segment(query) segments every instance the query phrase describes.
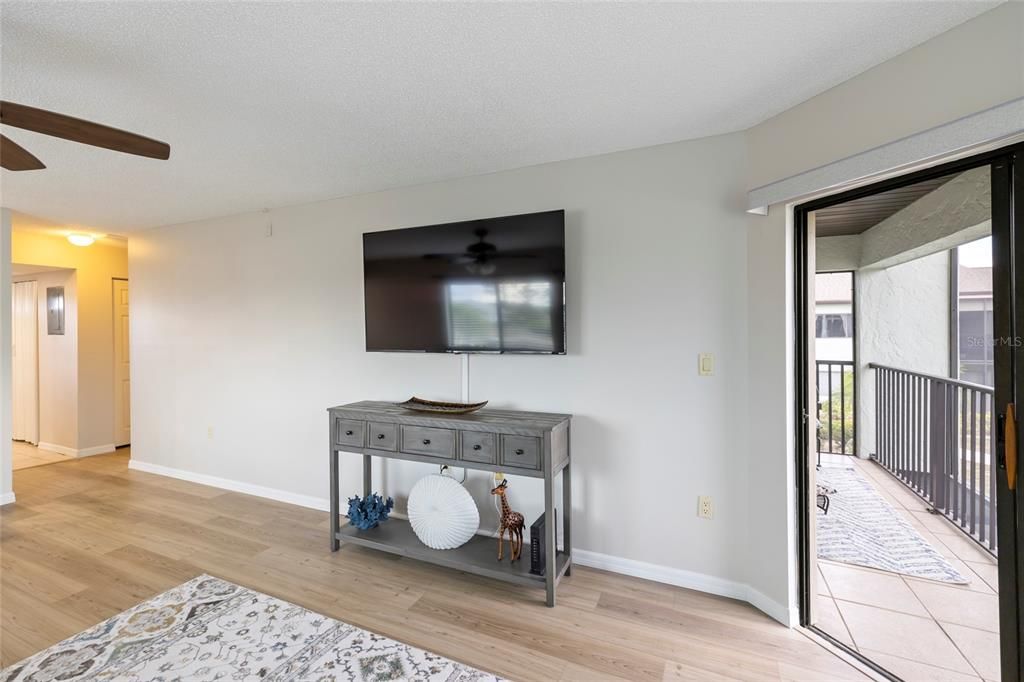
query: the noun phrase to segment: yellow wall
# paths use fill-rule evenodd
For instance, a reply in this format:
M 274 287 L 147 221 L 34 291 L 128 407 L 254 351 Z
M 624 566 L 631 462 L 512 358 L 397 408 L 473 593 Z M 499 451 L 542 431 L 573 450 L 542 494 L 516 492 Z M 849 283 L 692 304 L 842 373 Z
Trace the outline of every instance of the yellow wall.
M 78 308 L 78 442 L 67 446 L 80 450 L 110 445 L 114 443 L 114 381 L 112 279 L 128 277 L 127 248 L 101 241 L 87 247 L 77 247 L 69 243 L 63 236 L 18 229 L 16 223 L 12 234 L 12 263 L 76 269 Z

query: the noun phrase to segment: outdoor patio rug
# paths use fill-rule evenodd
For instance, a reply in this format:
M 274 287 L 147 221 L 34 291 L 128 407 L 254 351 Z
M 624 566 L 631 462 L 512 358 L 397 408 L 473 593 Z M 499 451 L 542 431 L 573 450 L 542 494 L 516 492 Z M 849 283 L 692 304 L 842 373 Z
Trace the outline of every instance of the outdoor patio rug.
M 818 483 L 833 489 L 828 515 L 817 509 L 817 552 L 819 558 L 949 583 L 965 584 L 969 582 L 886 501 L 859 472 L 852 468 L 840 467 L 823 467 L 817 472 Z
M 356 680 L 366 682 L 405 680 L 460 682 L 497 680 L 491 675 L 217 578 L 201 575 L 0 672 L 0 680 L 62 680 L 114 680 L 130 682 L 169 682 L 173 680 Z

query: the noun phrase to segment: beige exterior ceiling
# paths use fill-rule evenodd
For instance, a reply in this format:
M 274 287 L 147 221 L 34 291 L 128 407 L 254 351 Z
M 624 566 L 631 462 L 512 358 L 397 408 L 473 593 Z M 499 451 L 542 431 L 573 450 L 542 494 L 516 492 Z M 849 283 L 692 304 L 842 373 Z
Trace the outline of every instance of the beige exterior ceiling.
M 883 221 L 941 186 L 957 176 L 954 174 L 917 183 L 853 200 L 815 211 L 815 237 L 828 237 L 860 234 Z

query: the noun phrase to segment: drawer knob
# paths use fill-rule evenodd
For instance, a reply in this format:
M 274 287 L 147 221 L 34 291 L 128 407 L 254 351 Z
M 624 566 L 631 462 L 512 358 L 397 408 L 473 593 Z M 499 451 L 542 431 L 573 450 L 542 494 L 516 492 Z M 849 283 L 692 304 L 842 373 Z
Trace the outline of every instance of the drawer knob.
M 378 440 L 382 440 L 386 437 L 384 433 L 381 433 L 377 435 Z
M 473 446 L 473 450 L 478 451 L 482 449 L 482 446 L 479 444 L 474 444 Z
M 423 439 L 422 444 L 424 445 L 428 445 L 431 443 L 430 439 Z
M 515 454 L 518 455 L 522 455 L 524 454 L 524 450 L 520 448 L 519 448 L 515 450 Z
M 346 436 L 350 436 L 353 435 L 354 432 L 351 430 L 346 430 L 345 434 Z

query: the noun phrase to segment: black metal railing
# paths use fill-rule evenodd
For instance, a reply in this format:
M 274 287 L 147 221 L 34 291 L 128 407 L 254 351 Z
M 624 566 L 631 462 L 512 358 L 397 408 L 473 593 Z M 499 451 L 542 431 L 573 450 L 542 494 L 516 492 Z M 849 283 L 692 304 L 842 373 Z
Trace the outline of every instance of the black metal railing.
M 816 365 L 817 405 L 817 439 L 818 453 L 844 454 L 855 455 L 856 439 L 856 431 L 855 374 L 853 361 L 833 361 L 817 360 Z
M 869 367 L 874 370 L 875 385 L 876 461 L 927 501 L 935 513 L 941 513 L 993 554 L 997 554 L 995 474 L 993 453 L 994 403 L 993 389 L 985 386 L 871 363 Z

